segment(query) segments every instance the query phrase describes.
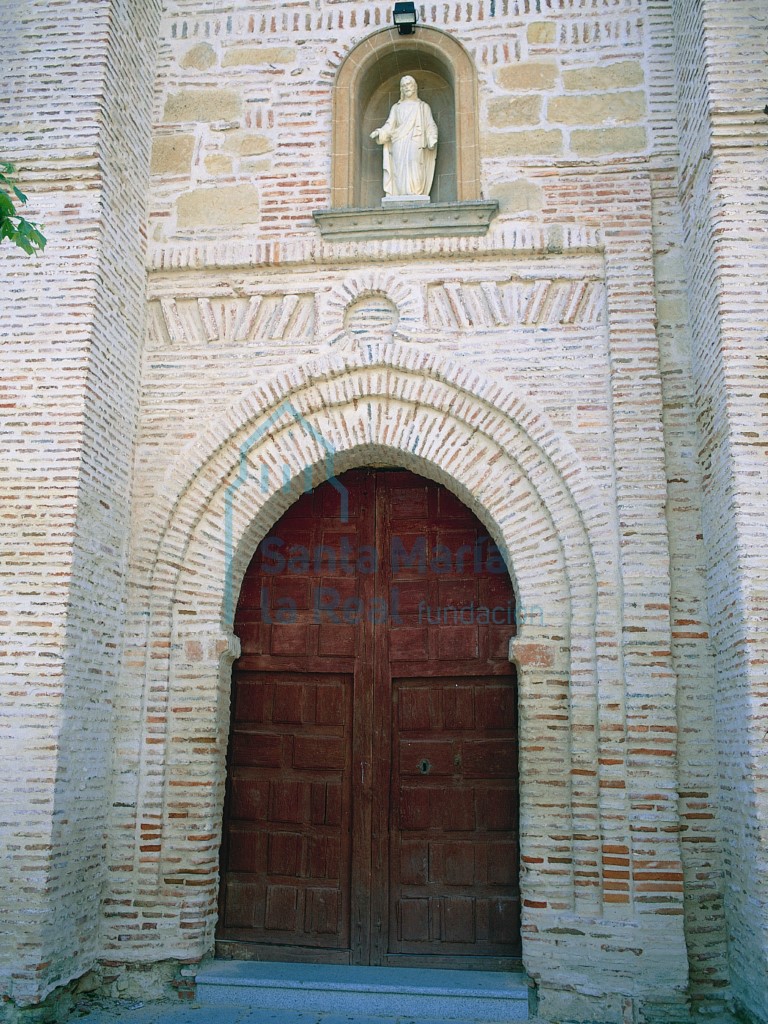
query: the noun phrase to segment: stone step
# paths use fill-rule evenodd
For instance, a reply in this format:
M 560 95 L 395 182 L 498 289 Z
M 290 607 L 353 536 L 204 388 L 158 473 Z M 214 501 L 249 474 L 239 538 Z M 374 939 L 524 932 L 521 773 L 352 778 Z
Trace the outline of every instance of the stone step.
M 421 1021 L 502 1022 L 528 1019 L 528 989 L 524 975 L 519 973 L 343 966 L 245 961 L 212 961 L 196 973 L 197 999 L 204 1006 L 242 1006 L 321 1013 L 353 1014 L 356 1019 L 364 1017 L 412 1017 Z

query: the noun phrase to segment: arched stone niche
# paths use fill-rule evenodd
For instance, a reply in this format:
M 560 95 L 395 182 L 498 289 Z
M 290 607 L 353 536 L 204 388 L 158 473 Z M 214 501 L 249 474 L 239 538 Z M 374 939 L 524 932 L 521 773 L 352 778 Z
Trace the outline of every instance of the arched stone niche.
M 383 193 L 381 147 L 369 138 L 370 132 L 383 124 L 393 103 L 399 99 L 399 83 L 402 76 L 410 73 L 417 82 L 420 97 L 429 103 L 438 126 L 439 138 L 435 178 L 431 195 L 433 202 L 478 200 L 480 187 L 476 72 L 470 56 L 459 42 L 442 31 L 421 26 L 412 37 L 400 37 L 393 28 L 376 32 L 351 51 L 340 68 L 334 90 L 331 204 L 333 208 L 362 208 L 378 206 Z

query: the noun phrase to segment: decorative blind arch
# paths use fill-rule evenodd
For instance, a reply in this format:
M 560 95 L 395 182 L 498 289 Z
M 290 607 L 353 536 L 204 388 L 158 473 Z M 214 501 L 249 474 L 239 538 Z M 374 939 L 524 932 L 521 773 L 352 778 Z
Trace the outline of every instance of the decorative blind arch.
M 452 123 L 440 125 L 441 133 L 438 149 L 448 153 L 452 166 L 453 179 L 437 186 L 455 193 L 439 195 L 440 199 L 464 201 L 480 199 L 480 176 L 477 113 L 477 75 L 472 59 L 463 46 L 447 33 L 428 27 L 419 26 L 415 34 L 408 37 L 399 36 L 394 29 L 381 30 L 368 37 L 351 51 L 339 69 L 333 96 L 333 124 L 331 206 L 336 209 L 372 205 L 369 183 L 364 174 L 364 140 L 366 113 L 384 84 L 394 76 L 413 74 L 417 82 L 427 80 L 444 85 L 443 111 Z

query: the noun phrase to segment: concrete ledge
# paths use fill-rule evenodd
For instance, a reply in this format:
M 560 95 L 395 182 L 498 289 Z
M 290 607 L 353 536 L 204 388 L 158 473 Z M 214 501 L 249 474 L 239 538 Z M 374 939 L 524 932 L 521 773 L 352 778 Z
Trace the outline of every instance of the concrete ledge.
M 313 211 L 313 217 L 325 241 L 344 241 L 405 237 L 414 238 L 464 236 L 481 236 L 487 233 L 493 216 L 498 210 L 498 200 L 478 200 L 413 206 L 405 205 L 360 209 L 352 208 Z

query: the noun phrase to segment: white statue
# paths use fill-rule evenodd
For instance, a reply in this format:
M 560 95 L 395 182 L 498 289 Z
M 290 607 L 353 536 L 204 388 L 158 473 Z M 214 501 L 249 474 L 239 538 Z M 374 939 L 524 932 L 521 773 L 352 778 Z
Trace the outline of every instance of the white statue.
M 385 125 L 371 132 L 370 137 L 383 146 L 383 179 L 384 191 L 387 196 L 428 196 L 432 185 L 435 165 L 437 140 L 437 128 L 429 105 L 418 98 L 416 82 L 412 76 L 406 75 L 400 81 L 400 101 L 394 104 Z

